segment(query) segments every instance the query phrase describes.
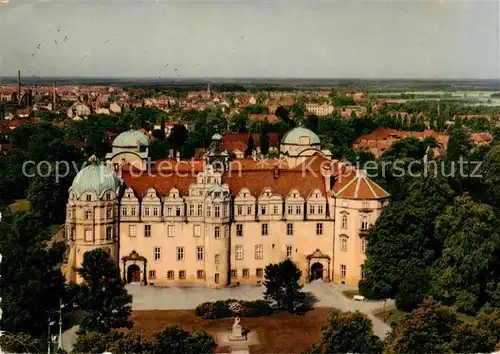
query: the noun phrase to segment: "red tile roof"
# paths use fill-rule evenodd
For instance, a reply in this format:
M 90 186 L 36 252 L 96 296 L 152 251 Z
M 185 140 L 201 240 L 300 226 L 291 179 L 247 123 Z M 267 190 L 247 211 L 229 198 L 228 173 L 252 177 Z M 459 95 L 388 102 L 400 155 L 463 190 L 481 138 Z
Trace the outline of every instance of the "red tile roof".
M 349 199 L 376 199 L 390 197 L 389 193 L 384 190 L 367 177 L 365 171 L 358 171 L 353 168 L 345 169 L 344 173 L 339 174 L 336 178 L 333 190 L 335 197 Z
M 271 114 L 249 114 L 248 116 L 248 120 L 253 121 L 264 121 L 266 118 L 269 122 L 273 122 L 279 120 L 279 118 L 273 113 Z
M 241 151 L 245 151 L 247 149 L 250 133 L 225 133 L 222 138 L 222 143 L 223 149 L 229 151 L 233 151 L 237 149 Z M 272 147 L 277 147 L 279 142 L 279 135 L 276 133 L 268 133 L 270 145 Z M 251 133 L 252 137 L 254 141 L 254 146 L 260 146 L 260 133 Z

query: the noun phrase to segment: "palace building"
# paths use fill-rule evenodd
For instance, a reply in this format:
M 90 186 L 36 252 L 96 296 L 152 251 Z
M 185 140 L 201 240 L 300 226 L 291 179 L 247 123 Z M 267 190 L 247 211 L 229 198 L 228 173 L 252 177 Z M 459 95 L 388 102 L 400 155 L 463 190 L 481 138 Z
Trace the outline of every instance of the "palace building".
M 69 282 L 81 282 L 74 268 L 80 266 L 85 252 L 101 247 L 107 249 L 118 264 L 123 281 L 157 285 L 204 284 L 214 287 L 223 287 L 230 284 L 263 282 L 265 266 L 291 258 L 302 271 L 302 282 L 320 279 L 337 283 L 356 284 L 363 276 L 367 230 L 377 219 L 389 201 L 390 195 L 367 177 L 365 172 L 333 159 L 330 152 L 322 149 L 319 137 L 307 128 L 297 127 L 288 132 L 280 143 L 280 159 L 230 159 L 228 153 L 222 149 L 222 135 L 214 134 L 209 154 L 202 160 L 170 159 L 152 162 L 148 160 L 148 138 L 140 131 L 130 131 L 120 134 L 113 143 L 113 150 L 102 164 L 94 160 L 77 174 L 70 189 L 67 207 L 66 229 L 69 251 L 66 275 Z

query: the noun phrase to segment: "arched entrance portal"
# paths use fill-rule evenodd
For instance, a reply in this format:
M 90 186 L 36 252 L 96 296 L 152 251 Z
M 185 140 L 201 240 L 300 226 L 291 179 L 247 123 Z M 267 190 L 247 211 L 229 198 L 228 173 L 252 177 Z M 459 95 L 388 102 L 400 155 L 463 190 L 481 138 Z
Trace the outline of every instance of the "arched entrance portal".
M 145 257 L 141 256 L 134 250 L 127 256 L 122 257 L 123 267 L 122 265 L 123 273 L 123 282 L 142 282 L 142 284 L 147 285 L 147 261 Z M 141 265 L 142 267 L 142 280 L 141 277 Z
M 138 265 L 137 264 L 133 264 L 129 266 L 127 270 L 127 281 L 128 283 L 135 282 L 140 282 L 140 269 Z
M 330 275 L 331 270 L 330 265 L 330 256 L 322 253 L 318 248 L 313 253 L 307 256 L 306 258 L 308 262 L 308 266 L 307 270 L 308 280 L 311 281 L 321 279 L 326 282 L 331 282 Z
M 311 267 L 310 281 L 316 280 L 319 279 L 323 279 L 323 266 L 321 263 L 317 262 L 318 263 L 314 263 Z

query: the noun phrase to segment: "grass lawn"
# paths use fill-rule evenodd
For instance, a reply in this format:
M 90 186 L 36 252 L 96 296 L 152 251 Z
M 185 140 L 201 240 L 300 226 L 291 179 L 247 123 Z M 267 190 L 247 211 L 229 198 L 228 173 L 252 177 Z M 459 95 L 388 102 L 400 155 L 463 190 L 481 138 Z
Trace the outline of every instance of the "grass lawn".
M 241 318 L 241 324 L 243 328 L 247 328 L 258 333 L 260 345 L 251 346 L 250 350 L 251 354 L 262 353 L 301 353 L 312 345 L 321 341 L 321 326 L 326 323 L 328 313 L 332 308 L 315 308 L 304 316 L 285 314 L 276 314 L 269 317 Z M 194 310 L 158 310 L 154 311 L 133 311 L 132 316 L 134 327 L 130 331 L 140 333 L 147 338 L 153 338 L 154 334 L 169 324 L 179 324 L 184 330 L 192 332 L 200 329 L 204 329 L 215 338 L 220 331 L 231 331 L 234 322 L 233 318 L 214 320 L 206 320 L 195 315 Z M 225 347 L 220 347 L 215 351 L 219 353 L 228 352 L 229 348 Z
M 25 199 L 19 199 L 21 200 L 16 200 L 15 202 L 9 205 L 9 209 L 13 212 L 18 212 L 27 211 L 30 209 L 30 205 L 28 201 Z

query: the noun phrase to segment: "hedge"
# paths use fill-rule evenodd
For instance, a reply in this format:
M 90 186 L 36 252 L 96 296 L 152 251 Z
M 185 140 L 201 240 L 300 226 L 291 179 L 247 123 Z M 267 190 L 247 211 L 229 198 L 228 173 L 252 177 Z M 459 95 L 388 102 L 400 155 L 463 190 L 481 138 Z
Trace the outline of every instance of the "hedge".
M 263 300 L 246 301 L 230 299 L 228 300 L 221 300 L 214 302 L 206 302 L 197 306 L 195 310 L 196 315 L 208 319 L 218 319 L 238 316 L 241 317 L 252 317 L 269 316 L 273 311 L 269 304 Z

